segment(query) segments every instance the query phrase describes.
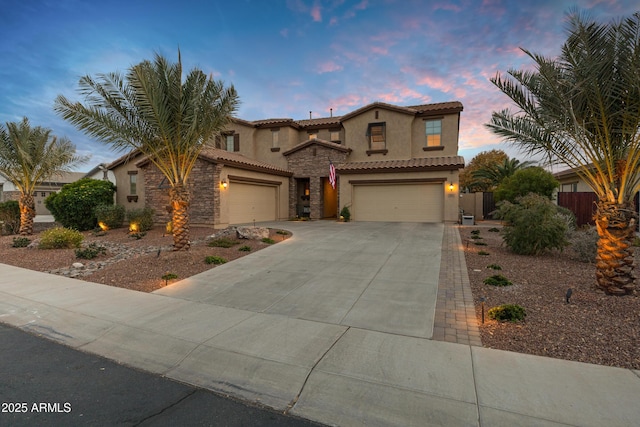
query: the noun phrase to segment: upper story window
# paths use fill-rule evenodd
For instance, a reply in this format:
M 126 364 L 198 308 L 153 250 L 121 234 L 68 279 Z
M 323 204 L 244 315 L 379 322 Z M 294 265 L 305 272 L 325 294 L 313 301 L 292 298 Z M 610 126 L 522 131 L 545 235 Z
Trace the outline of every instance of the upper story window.
M 229 134 L 225 135 L 225 150 L 231 152 L 236 152 L 240 150 L 239 145 L 240 139 L 240 135 L 237 133 L 231 133 L 233 134 Z
M 279 129 L 272 129 L 272 148 L 278 148 L 279 146 Z
M 330 130 L 330 141 L 334 143 L 339 143 L 341 142 L 340 137 L 340 130 Z
M 442 120 L 438 119 L 436 120 L 428 120 L 425 122 L 426 134 L 426 147 L 436 147 L 441 146 Z
M 234 135 L 227 135 L 226 138 L 226 151 L 234 151 Z
M 308 138 L 309 140 L 313 139 L 317 139 L 318 138 L 318 134 L 317 131 L 312 131 L 314 132 L 308 132 Z
M 370 123 L 368 126 L 367 134 L 369 141 L 369 147 L 371 151 L 384 150 L 386 149 L 386 123 L 382 122 L 383 123 Z

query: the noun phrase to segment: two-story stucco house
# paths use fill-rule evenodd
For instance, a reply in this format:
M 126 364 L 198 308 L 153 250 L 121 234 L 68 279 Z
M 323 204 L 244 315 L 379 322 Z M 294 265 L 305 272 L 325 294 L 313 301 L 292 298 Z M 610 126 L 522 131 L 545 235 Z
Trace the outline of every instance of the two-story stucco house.
M 307 216 L 312 219 L 335 218 L 344 206 L 349 207 L 353 221 L 392 221 L 431 222 L 458 221 L 458 175 L 465 162 L 458 154 L 458 139 L 462 104 L 458 102 L 439 103 L 405 107 L 376 102 L 341 116 L 300 120 L 286 118 L 249 121 L 234 119 L 217 141 L 217 147 L 204 150 L 190 177 L 192 196 L 190 214 L 192 223 L 209 224 L 219 228 L 235 224 L 288 219 L 297 216 Z M 161 173 L 141 156 L 133 154 L 118 159 L 107 167 L 114 172 L 117 184 L 117 202 L 128 209 L 149 206 L 155 209 L 158 221 L 169 221 L 167 184 Z M 335 182 L 330 181 L 330 164 L 335 167 Z

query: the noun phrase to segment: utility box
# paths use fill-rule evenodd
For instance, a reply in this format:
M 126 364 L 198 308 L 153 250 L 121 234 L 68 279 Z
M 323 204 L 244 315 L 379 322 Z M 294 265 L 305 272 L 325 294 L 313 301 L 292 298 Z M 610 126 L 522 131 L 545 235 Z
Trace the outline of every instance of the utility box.
M 462 215 L 462 225 L 475 225 L 474 215 Z

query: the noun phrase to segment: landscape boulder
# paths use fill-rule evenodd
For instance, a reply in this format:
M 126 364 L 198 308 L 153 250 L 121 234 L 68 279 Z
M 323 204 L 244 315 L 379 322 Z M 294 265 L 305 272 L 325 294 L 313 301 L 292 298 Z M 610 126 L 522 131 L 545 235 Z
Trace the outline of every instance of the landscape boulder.
M 255 227 L 239 226 L 236 230 L 237 238 L 241 239 L 245 239 L 260 240 L 264 238 L 269 238 L 269 229 L 265 227 Z

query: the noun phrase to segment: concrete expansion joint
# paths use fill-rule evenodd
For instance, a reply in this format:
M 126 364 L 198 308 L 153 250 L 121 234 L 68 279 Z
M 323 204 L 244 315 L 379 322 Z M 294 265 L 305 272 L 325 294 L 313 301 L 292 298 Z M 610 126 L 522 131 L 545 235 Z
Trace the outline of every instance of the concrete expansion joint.
M 310 369 L 300 389 L 296 395 L 292 400 L 287 406 L 283 412 L 286 416 L 295 406 L 304 390 L 307 383 L 311 375 L 315 369 L 318 365 L 335 346 L 342 338 L 352 327 L 347 327 L 340 335 L 318 359 Z

